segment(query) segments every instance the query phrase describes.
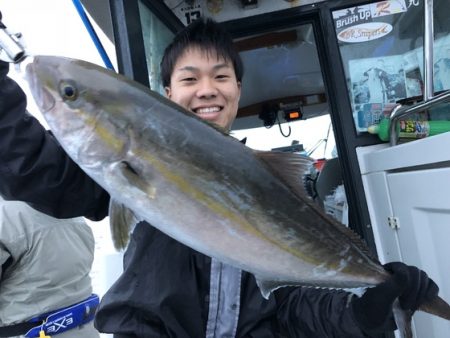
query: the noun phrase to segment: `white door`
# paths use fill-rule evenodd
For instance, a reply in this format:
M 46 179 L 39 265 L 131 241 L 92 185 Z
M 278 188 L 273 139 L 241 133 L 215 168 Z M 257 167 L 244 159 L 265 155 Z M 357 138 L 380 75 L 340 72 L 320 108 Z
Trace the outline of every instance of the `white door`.
M 392 173 L 388 173 L 387 177 L 393 212 L 399 223 L 398 238 L 402 259 L 405 263 L 417 266 L 426 271 L 440 287 L 440 296 L 450 303 L 450 168 L 443 168 Z M 450 323 L 437 317 L 418 311 L 414 317 L 414 321 L 416 332 L 415 337 L 422 338 L 450 338 Z

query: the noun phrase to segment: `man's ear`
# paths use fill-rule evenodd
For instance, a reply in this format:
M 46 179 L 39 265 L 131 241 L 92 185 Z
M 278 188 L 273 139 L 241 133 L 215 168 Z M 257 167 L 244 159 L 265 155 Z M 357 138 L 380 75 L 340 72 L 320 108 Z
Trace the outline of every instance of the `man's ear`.
M 165 93 L 168 99 L 169 98 L 170 100 L 171 96 L 171 88 L 167 86 L 168 87 L 163 88 L 165 89 Z

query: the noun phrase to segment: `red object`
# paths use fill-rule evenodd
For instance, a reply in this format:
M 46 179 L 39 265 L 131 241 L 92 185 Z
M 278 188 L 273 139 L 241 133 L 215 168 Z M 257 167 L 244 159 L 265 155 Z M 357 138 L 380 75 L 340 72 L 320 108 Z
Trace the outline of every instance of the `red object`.
M 322 159 L 318 159 L 313 163 L 315 164 L 313 164 L 316 169 L 316 170 L 320 172 L 322 169 L 326 161 L 326 159 L 324 158 Z

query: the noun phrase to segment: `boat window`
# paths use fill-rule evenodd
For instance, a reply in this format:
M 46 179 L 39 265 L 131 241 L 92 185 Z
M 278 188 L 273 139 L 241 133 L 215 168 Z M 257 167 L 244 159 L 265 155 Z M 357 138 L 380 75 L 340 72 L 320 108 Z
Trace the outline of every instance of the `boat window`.
M 366 132 L 369 126 L 377 123 L 383 118 L 388 116 L 396 103 L 412 103 L 423 98 L 424 65 L 423 55 L 424 15 L 424 0 L 390 0 L 346 8 L 332 12 L 340 51 L 345 71 L 349 98 L 351 102 L 354 121 L 357 132 Z M 450 9 L 449 0 L 434 0 L 434 28 L 435 32 L 434 51 L 434 92 L 450 89 L 450 24 L 447 14 Z M 437 113 L 442 119 L 442 109 L 437 109 L 415 118 L 428 119 L 437 118 Z M 450 114 L 447 113 L 446 119 L 450 119 Z
M 232 127 L 232 134 L 239 138 L 247 137 L 247 145 L 253 148 L 263 150 L 280 149 L 287 151 L 299 152 L 315 158 L 330 158 L 336 156 L 334 136 L 329 113 L 329 107 L 326 98 L 323 78 L 312 25 L 306 24 L 295 27 L 244 38 L 235 42 L 242 58 L 244 66 L 244 75 L 242 83 L 242 92 L 237 119 Z
M 150 85 L 151 89 L 160 93 L 160 94 L 164 94 L 164 90 L 160 78 L 160 64 L 165 48 L 172 40 L 174 36 L 174 33 L 170 31 L 168 27 L 157 18 L 146 5 L 139 1 L 139 8 L 146 58 Z
M 348 224 L 348 208 L 338 154 L 336 148 L 329 107 L 326 97 L 323 77 L 312 24 L 304 24 L 294 27 L 277 30 L 240 39 L 236 43 L 244 64 L 244 73 L 238 117 L 232 127 L 232 135 L 241 140 L 246 138 L 246 145 L 254 149 L 293 153 L 293 156 L 309 157 L 314 160 L 298 178 L 314 202 L 324 208 L 326 212 L 344 224 Z

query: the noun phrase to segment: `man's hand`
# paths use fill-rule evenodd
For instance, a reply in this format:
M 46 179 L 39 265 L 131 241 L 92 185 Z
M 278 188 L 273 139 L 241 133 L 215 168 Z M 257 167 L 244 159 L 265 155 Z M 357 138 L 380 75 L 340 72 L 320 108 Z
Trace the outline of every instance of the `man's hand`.
M 351 304 L 354 316 L 361 329 L 367 333 L 378 333 L 395 330 L 396 328 L 392 311 L 392 305 L 395 299 L 399 297 L 400 306 L 405 310 L 410 310 L 412 313 L 416 311 L 422 303 L 437 296 L 439 289 L 432 279 L 429 278 L 425 272 L 413 266 L 409 266 L 403 263 L 397 262 L 385 264 L 385 269 L 393 274 L 387 281 L 367 290 L 362 297 L 354 297 Z

